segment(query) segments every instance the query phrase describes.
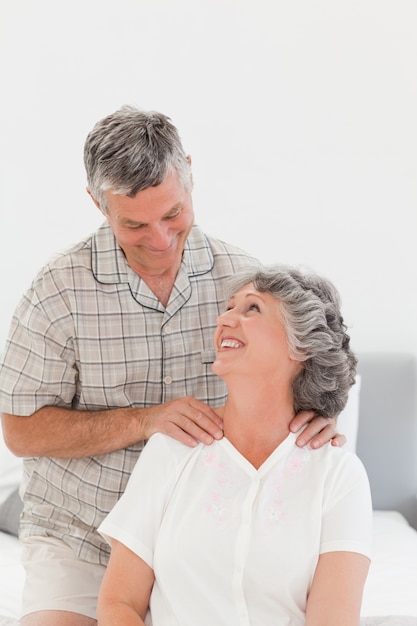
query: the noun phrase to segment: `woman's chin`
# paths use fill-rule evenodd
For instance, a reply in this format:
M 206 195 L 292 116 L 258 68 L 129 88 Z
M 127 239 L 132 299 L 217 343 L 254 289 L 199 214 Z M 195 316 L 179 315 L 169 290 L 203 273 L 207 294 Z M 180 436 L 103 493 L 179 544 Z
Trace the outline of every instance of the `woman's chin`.
M 221 358 L 218 357 L 217 356 L 212 365 L 212 371 L 218 376 L 222 378 L 225 371 L 224 363 L 223 363 Z

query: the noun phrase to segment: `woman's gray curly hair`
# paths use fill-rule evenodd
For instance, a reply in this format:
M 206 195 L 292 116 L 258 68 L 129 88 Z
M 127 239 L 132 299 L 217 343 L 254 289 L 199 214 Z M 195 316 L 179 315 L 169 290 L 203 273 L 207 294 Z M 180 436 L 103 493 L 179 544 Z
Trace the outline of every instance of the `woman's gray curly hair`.
M 293 387 L 295 413 L 304 410 L 314 410 L 317 414 L 327 417 L 336 417 L 346 405 L 350 388 L 355 382 L 357 359 L 350 348 L 350 338 L 340 310 L 340 297 L 334 285 L 327 279 L 312 273 L 304 273 L 298 269 L 275 265 L 266 267 L 246 268 L 236 273 L 228 282 L 228 298 L 251 282 L 257 291 L 271 294 L 278 302 L 286 330 L 291 357 L 303 363 L 303 369 L 294 382 Z

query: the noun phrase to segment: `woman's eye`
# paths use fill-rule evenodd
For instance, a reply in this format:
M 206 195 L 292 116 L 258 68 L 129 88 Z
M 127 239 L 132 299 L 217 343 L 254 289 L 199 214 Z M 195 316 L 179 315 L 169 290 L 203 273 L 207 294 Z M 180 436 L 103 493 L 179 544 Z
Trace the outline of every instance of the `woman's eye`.
M 251 304 L 249 307 L 249 310 L 253 310 L 259 312 L 260 312 L 260 308 L 259 305 L 255 304 Z

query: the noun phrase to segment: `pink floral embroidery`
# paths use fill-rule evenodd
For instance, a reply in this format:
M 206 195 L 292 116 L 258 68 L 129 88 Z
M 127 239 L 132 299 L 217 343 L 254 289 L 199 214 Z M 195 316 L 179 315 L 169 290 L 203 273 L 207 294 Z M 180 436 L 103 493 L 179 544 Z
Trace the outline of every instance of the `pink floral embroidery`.
M 223 462 L 219 462 L 217 451 L 212 448 L 207 448 L 203 454 L 203 460 L 207 468 L 213 472 L 213 485 L 214 489 L 210 496 L 210 500 L 207 506 L 207 511 L 213 518 L 216 524 L 220 525 L 224 524 L 227 518 L 229 497 L 228 492 L 230 493 L 230 488 L 233 484 L 232 476 L 229 468 Z
M 284 487 L 297 476 L 305 470 L 310 458 L 309 450 L 295 448 L 290 454 L 283 464 L 279 464 L 266 480 L 263 488 L 259 505 L 259 511 L 264 523 L 265 530 L 272 530 L 276 525 L 285 520 L 285 494 Z M 211 447 L 207 447 L 203 454 L 203 461 L 208 471 L 212 472 L 212 488 L 206 510 L 218 527 L 223 525 L 228 521 L 230 510 L 230 503 L 233 497 L 233 477 L 230 468 L 223 462 L 219 458 L 217 451 Z
M 290 455 L 283 466 L 277 467 L 268 478 L 264 487 L 261 506 L 261 513 L 263 516 L 266 529 L 272 529 L 279 523 L 285 519 L 285 502 L 281 495 L 284 484 L 286 484 L 304 471 L 310 459 L 310 455 L 308 450 L 296 448 Z
M 219 525 L 224 524 L 226 517 L 227 509 L 225 501 L 219 494 L 213 493 L 211 496 L 211 502 L 207 506 L 207 511 L 213 518 L 215 522 Z

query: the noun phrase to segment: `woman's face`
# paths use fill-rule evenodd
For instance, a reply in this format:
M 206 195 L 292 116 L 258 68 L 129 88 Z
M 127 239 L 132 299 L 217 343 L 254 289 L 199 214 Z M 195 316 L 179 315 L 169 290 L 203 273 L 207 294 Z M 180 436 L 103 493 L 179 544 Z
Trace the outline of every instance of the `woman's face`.
M 301 363 L 293 359 L 290 355 L 286 331 L 282 318 L 278 301 L 269 294 L 257 291 L 252 284 L 248 284 L 239 290 L 229 301 L 226 311 L 218 317 L 214 338 L 217 357 L 213 365 L 213 371 L 224 379 L 230 374 L 245 373 L 251 375 L 262 375 L 266 379 L 270 378 L 276 384 L 277 380 L 291 384 L 302 367 Z

